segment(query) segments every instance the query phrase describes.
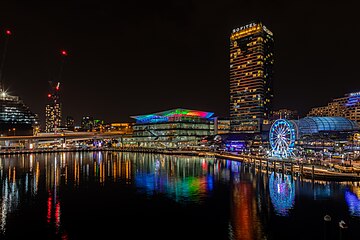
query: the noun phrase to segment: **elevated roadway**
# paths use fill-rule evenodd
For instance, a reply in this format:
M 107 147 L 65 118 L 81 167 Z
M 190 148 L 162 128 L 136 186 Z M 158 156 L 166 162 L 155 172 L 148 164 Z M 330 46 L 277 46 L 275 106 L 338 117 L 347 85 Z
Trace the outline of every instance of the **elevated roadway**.
M 116 139 L 122 142 L 124 137 L 131 137 L 131 134 L 127 134 L 123 132 L 75 132 L 63 132 L 59 133 L 42 133 L 32 136 L 0 136 L 0 149 L 17 148 L 28 149 L 32 149 L 37 148 L 41 145 L 45 144 L 46 145 L 62 144 L 74 142 L 81 142 L 89 140 L 98 141 L 96 140 L 111 139 Z
M 95 139 L 108 138 L 112 138 L 128 136 L 129 138 L 132 134 L 126 134 L 123 132 L 118 131 L 120 132 L 106 132 L 102 133 L 98 132 L 75 132 L 53 133 L 41 133 L 36 135 L 30 136 L 2 136 L 0 137 L 0 141 L 11 141 L 32 140 L 53 140 L 61 138 L 62 139 L 72 139 L 77 140 L 88 139 L 92 139 L 97 138 Z

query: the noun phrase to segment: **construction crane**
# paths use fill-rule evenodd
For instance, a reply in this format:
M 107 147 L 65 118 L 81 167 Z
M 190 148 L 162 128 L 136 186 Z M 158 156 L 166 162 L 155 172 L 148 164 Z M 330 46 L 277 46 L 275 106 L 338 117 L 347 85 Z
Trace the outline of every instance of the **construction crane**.
M 12 34 L 13 33 L 9 30 L 6 30 L 5 33 L 6 36 L 4 44 L 4 48 L 1 60 L 0 67 L 0 92 L 5 92 L 5 90 L 3 82 L 3 71 L 6 55 L 8 44 L 9 39 Z

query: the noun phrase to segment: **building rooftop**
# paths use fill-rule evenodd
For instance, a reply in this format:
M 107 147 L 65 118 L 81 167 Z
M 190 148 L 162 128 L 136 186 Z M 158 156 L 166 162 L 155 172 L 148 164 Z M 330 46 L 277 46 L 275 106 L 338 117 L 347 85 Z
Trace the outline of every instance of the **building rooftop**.
M 165 111 L 154 113 L 144 115 L 132 116 L 130 117 L 135 119 L 139 123 L 148 123 L 161 122 L 165 122 L 170 121 L 168 120 L 172 118 L 187 117 L 194 117 L 199 118 L 208 119 L 212 117 L 214 113 L 213 112 L 209 112 L 186 109 L 178 108 L 177 109 L 173 109 Z

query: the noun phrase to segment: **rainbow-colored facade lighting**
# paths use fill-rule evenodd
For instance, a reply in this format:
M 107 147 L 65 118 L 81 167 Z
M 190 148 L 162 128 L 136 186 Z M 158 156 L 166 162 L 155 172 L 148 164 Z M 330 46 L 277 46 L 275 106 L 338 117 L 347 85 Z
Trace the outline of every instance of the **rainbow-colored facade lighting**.
M 167 122 L 172 121 L 176 118 L 189 118 L 187 117 L 194 118 L 199 118 L 208 119 L 212 117 L 214 113 L 213 112 L 209 112 L 193 110 L 178 108 L 179 109 L 174 109 L 160 112 L 156 113 L 149 114 L 136 116 L 132 116 L 132 118 L 136 119 L 137 124 L 138 123 L 150 123 Z
M 136 123 L 133 127 L 133 136 L 129 140 L 132 144 L 136 144 L 137 146 L 153 148 L 164 148 L 162 147 L 170 148 L 189 147 L 198 146 L 200 140 L 210 135 L 214 135 L 214 123 L 213 112 L 208 112 L 178 108 L 150 114 L 134 116 L 132 118 L 136 119 Z

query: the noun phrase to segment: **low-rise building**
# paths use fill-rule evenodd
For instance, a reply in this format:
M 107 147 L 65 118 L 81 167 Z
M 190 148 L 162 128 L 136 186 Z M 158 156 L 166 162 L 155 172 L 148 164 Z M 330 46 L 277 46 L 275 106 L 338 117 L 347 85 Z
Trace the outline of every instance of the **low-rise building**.
M 35 130 L 38 129 L 39 124 L 38 120 L 38 116 L 30 111 L 30 110 L 23 102 L 20 98 L 16 96 L 12 96 L 1 90 L 0 95 L 0 135 L 6 136 L 25 135 L 33 135 Z
M 312 108 L 310 112 L 306 115 L 308 116 L 312 116 L 325 117 L 325 116 L 344 117 L 350 120 L 355 121 L 359 124 L 360 124 L 360 92 L 353 92 L 355 93 L 350 93 L 345 95 L 344 97 L 336 98 L 334 99 L 325 106 Z
M 160 148 L 170 148 L 193 147 L 198 145 L 201 139 L 214 134 L 214 124 L 213 113 L 209 112 L 193 110 L 179 108 L 160 112 L 143 115 L 132 116 L 136 121 L 133 127 L 133 137 L 124 139 L 124 145 L 131 145 L 139 147 Z

